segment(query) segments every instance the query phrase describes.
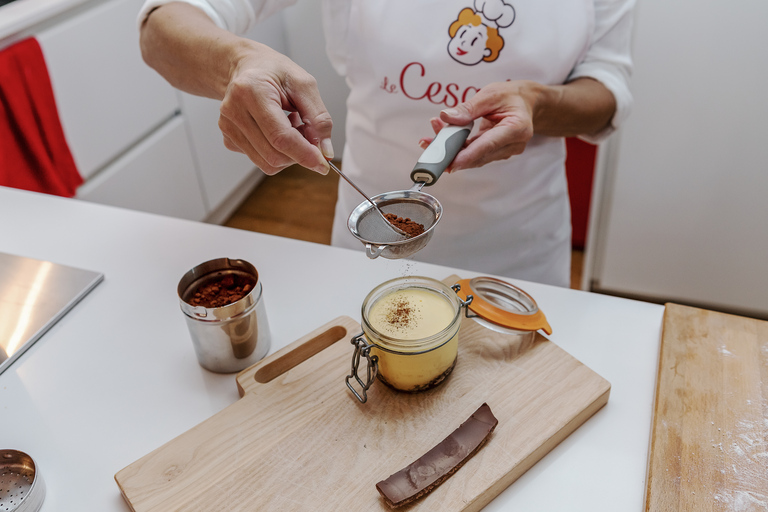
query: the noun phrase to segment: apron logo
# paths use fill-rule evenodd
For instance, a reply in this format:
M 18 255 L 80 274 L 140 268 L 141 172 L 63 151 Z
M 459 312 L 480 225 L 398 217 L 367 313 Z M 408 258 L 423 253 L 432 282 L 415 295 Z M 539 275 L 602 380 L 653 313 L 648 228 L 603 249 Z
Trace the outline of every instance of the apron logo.
M 449 83 L 445 85 L 438 81 L 429 82 L 422 80 L 426 75 L 426 70 L 423 64 L 419 62 L 411 62 L 404 66 L 399 76 L 399 88 L 385 76 L 378 88 L 390 94 L 396 94 L 400 93 L 412 100 L 420 100 L 425 99 L 434 104 L 442 104 L 449 108 L 454 107 L 465 101 L 479 91 L 480 87 L 468 86 L 463 88 L 456 83 Z
M 451 38 L 448 44 L 447 50 L 452 59 L 464 65 L 472 66 L 484 61 L 491 62 L 496 60 L 504 45 L 504 40 L 499 34 L 499 29 L 508 27 L 515 21 L 515 9 L 503 0 L 474 0 L 474 9 L 468 7 L 461 10 L 457 18 L 450 26 L 448 31 Z

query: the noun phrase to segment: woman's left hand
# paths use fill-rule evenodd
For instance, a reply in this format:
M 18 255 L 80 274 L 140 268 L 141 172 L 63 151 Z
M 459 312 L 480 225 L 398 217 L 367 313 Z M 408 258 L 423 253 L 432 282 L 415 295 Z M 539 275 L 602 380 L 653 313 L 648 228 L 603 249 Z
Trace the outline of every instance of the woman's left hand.
M 484 87 L 472 98 L 454 108 L 441 111 L 440 117 L 431 119 L 432 128 L 437 134 L 446 124 L 463 125 L 476 119 L 477 132 L 468 138 L 463 149 L 459 152 L 446 172 L 470 168 L 476 168 L 497 160 L 503 160 L 522 153 L 533 134 L 533 112 L 537 83 L 524 81 L 492 83 Z M 425 149 L 432 140 L 426 138 L 420 140 L 420 146 Z
M 523 152 L 534 133 L 555 137 L 566 137 L 597 134 L 609 127 L 616 109 L 616 102 L 612 93 L 599 81 L 586 77 L 581 77 L 562 85 L 543 85 L 536 82 L 523 80 L 492 83 L 482 88 L 475 96 L 454 108 L 441 111 L 440 117 L 430 120 L 436 134 L 445 124 L 464 125 L 474 120 L 478 130 L 475 135 L 471 135 L 446 172 L 482 166 L 497 160 L 504 160 Z M 433 139 L 422 139 L 419 144 L 424 148 Z

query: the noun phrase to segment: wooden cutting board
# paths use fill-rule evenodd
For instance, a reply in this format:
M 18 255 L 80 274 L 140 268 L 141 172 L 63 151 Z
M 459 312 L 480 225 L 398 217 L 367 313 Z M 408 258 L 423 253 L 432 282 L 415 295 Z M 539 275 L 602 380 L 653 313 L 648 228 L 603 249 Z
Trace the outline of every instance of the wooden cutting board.
M 657 512 L 694 511 L 768 511 L 768 322 L 667 303 L 665 310 L 647 483 L 646 510 Z
M 451 433 L 486 401 L 500 422 L 484 447 L 441 486 L 415 503 L 397 510 L 461 511 L 481 509 L 605 404 L 611 388 L 607 381 L 539 334 L 528 342 L 484 328 L 471 319 L 464 318 L 460 333 L 458 362 L 452 374 L 437 388 L 418 394 L 397 393 L 377 381 L 371 389 L 367 403 L 361 404 L 345 386 L 353 350 L 349 340 L 360 332 L 360 323 L 341 316 L 241 373 L 236 377 L 242 398 L 204 422 L 119 471 L 114 477 L 125 499 L 135 512 L 191 510 L 218 511 L 372 511 L 389 509 L 374 487 L 377 482 L 404 468 Z

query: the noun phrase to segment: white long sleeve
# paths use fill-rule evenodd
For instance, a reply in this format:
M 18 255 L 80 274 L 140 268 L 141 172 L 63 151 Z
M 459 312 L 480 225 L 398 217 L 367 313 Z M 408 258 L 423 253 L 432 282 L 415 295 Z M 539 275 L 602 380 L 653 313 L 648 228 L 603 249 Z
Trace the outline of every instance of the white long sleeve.
M 594 136 L 581 138 L 590 142 L 597 143 L 606 138 L 627 119 L 632 106 L 633 99 L 629 84 L 632 70 L 631 49 L 631 41 L 634 0 L 621 1 L 611 0 L 595 0 L 595 27 L 591 43 L 585 57 L 574 69 L 569 76 L 568 81 L 581 77 L 590 77 L 596 79 L 612 92 L 616 101 L 617 109 L 612 120 L 611 126 Z
M 182 1 L 197 7 L 206 13 L 219 27 L 239 35 L 244 34 L 257 23 L 264 20 L 282 8 L 295 4 L 297 0 L 147 0 L 142 7 L 137 18 L 139 28 L 148 14 L 157 7 L 175 1 Z

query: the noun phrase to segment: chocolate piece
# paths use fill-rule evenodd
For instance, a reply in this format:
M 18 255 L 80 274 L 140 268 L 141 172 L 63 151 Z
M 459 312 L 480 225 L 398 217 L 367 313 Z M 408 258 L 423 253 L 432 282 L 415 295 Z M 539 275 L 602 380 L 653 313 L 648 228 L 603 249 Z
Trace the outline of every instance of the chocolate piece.
M 395 508 L 411 502 L 430 492 L 454 473 L 481 448 L 498 423 L 489 406 L 485 402 L 463 423 L 445 439 L 413 463 L 386 479 L 377 483 L 376 488 L 390 507 Z

